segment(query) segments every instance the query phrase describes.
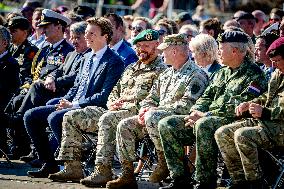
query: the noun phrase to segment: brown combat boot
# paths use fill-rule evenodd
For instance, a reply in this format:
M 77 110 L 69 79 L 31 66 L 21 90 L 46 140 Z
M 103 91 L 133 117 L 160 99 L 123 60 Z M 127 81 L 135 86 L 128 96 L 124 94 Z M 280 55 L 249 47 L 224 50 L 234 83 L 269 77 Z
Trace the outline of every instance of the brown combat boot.
M 84 176 L 80 161 L 66 161 L 64 164 L 64 169 L 56 173 L 52 174 L 50 174 L 48 178 L 54 181 L 61 182 L 65 182 L 70 181 L 77 182 L 81 181 L 79 180 L 85 177 Z
M 115 180 L 114 180 L 107 182 L 106 187 L 108 189 L 138 189 L 138 186 L 136 180 L 134 176 L 134 170 L 133 163 L 128 161 L 124 161 L 123 163 L 122 161 L 122 173 L 121 177 Z
M 165 179 L 166 179 L 169 174 L 169 172 L 164 155 L 163 151 L 157 151 L 158 161 L 157 166 L 156 168 L 150 176 L 149 179 L 150 182 L 156 183 L 160 182 Z
M 91 187 L 101 186 L 105 186 L 108 181 L 112 180 L 113 173 L 112 172 L 111 165 L 107 165 L 99 164 L 97 165 L 96 165 L 94 170 L 92 174 L 89 176 L 81 180 L 80 183 L 86 186 Z

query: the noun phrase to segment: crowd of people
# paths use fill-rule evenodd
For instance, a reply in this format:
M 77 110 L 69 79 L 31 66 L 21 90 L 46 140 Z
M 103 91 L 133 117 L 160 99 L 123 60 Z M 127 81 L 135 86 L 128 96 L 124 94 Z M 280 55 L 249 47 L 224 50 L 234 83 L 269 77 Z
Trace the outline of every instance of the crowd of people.
M 36 171 L 27 171 L 28 176 L 62 182 L 73 181 L 91 187 L 105 186 L 110 189 L 138 188 L 135 176 L 141 169 L 146 153 L 139 157 L 136 152 L 137 143 L 145 137 L 149 137 L 155 150 L 157 158 L 157 166 L 148 179 L 155 184 L 171 177 L 171 183 L 159 189 L 176 188 L 215 189 L 217 185 L 217 170 L 218 153 L 220 152 L 232 182 L 228 189 L 264 189 L 269 187 L 263 181 L 263 173 L 259 159 L 259 149 L 270 149 L 284 145 L 284 114 L 283 110 L 284 80 L 284 11 L 274 8 L 268 16 L 260 10 L 256 10 L 251 13 L 240 10 L 223 23 L 217 18 L 203 17 L 196 23 L 188 12 L 181 12 L 174 20 L 161 15 L 151 20 L 146 17 L 120 16 L 115 13 L 108 13 L 102 17 L 95 17 L 95 9 L 81 5 L 71 10 L 52 10 L 39 7 L 33 9 L 31 17 L 19 12 L 10 13 L 1 18 L 0 35 L 0 117 L 1 121 L 0 134 L 0 148 L 13 159 L 19 159 L 41 168 Z M 94 171 L 85 178 L 82 165 L 84 133 L 92 133 L 97 135 Z M 196 150 L 194 181 L 187 173 L 184 163 L 187 151 L 185 146 L 193 146 Z M 122 174 L 116 180 L 112 168 L 116 153 L 122 167 Z M 59 165 L 64 161 L 64 169 L 60 170 Z M 136 170 L 133 163 L 138 161 Z

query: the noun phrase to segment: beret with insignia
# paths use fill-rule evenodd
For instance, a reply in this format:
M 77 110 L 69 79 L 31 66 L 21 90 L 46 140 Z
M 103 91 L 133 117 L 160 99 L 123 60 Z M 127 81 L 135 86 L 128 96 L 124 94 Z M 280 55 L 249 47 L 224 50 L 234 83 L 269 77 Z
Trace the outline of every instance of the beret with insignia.
M 239 31 L 225 31 L 225 32 L 219 35 L 217 39 L 218 42 L 223 43 L 230 42 L 228 43 L 232 42 L 247 43 L 249 42 L 249 36 L 243 32 Z
M 15 16 L 17 17 L 14 17 L 11 19 L 10 20 L 8 23 L 8 28 L 10 29 L 14 29 L 29 30 L 31 28 L 30 23 L 25 17 L 19 16 Z
M 158 49 L 163 50 L 167 48 L 171 45 L 188 45 L 188 42 L 186 36 L 183 34 L 174 34 L 166 36 L 165 36 L 162 43 L 157 47 Z
M 137 35 L 134 39 L 133 41 L 133 45 L 137 44 L 138 42 L 145 41 L 149 41 L 158 40 L 159 36 L 159 35 L 158 31 L 150 29 L 146 29 L 148 30 L 144 30 Z
M 284 47 L 284 37 L 281 37 L 277 39 L 271 44 L 266 53 L 269 57 L 273 57 L 279 55 L 281 52 L 283 55 Z

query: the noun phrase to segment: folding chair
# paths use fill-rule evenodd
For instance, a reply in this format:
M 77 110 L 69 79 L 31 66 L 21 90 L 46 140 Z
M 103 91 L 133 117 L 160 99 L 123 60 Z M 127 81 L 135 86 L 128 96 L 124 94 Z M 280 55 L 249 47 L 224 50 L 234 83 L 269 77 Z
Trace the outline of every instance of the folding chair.
M 141 170 L 137 176 L 136 177 L 137 180 L 145 180 L 143 179 L 144 174 L 146 174 L 150 175 L 153 171 L 153 170 L 152 166 L 154 162 L 157 162 L 157 159 L 155 150 L 154 145 L 151 140 L 149 136 L 147 134 L 142 140 L 138 142 L 138 145 L 136 153 L 137 158 L 143 162 L 143 165 Z M 146 155 L 147 159 L 143 159 Z M 147 169 L 148 171 L 145 170 Z
M 92 133 L 87 133 L 81 132 L 84 141 L 82 145 L 82 158 L 81 162 L 83 170 L 86 176 L 88 176 L 93 172 L 96 156 L 96 150 L 98 138 L 98 132 Z
M 277 147 L 271 150 L 263 150 L 268 156 L 270 158 L 270 162 L 268 159 L 267 161 L 267 157 L 262 158 L 262 166 L 264 173 L 264 179 L 267 185 L 268 184 L 269 185 L 271 189 L 283 189 L 284 187 L 284 147 Z

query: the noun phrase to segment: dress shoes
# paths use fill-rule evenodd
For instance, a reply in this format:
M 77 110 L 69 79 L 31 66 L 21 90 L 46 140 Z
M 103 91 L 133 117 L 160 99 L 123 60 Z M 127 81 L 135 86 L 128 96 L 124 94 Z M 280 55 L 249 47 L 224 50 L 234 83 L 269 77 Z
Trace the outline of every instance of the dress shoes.
M 29 171 L 27 172 L 28 176 L 36 178 L 46 178 L 50 175 L 48 174 L 53 174 L 60 171 L 59 166 L 55 163 L 44 163 L 42 167 L 37 171 Z

